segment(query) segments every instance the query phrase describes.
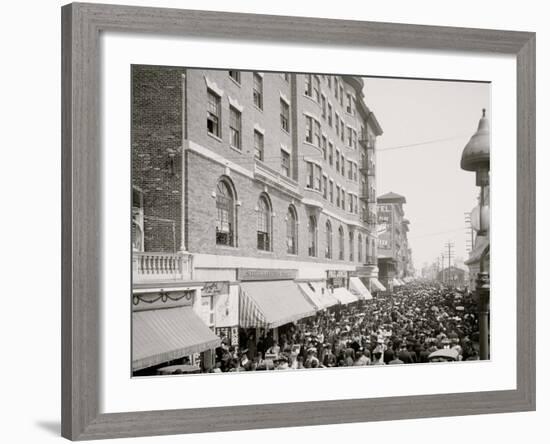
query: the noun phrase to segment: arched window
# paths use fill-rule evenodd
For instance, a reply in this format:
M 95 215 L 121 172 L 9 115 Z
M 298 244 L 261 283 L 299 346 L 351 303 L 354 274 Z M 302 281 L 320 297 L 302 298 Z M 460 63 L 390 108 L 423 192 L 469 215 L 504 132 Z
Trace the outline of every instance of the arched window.
M 227 178 L 223 178 L 218 181 L 216 192 L 216 207 L 217 211 L 216 222 L 216 244 L 232 246 L 236 246 L 236 227 L 235 204 L 235 194 L 231 185 Z
M 354 235 L 352 231 L 349 231 L 349 259 L 350 261 L 354 261 Z
M 358 234 L 358 244 L 357 242 L 358 249 L 357 247 L 358 255 L 358 262 L 362 262 L 362 249 L 363 247 L 362 242 L 362 238 L 361 234 Z
M 326 243 L 325 258 L 331 259 L 332 257 L 332 228 L 331 224 L 329 220 L 327 220 L 325 230 L 326 228 Z
M 271 251 L 271 206 L 268 197 L 263 193 L 258 200 L 257 213 L 257 248 L 260 250 Z
M 308 222 L 308 255 L 311 257 L 315 257 L 317 254 L 317 221 L 315 216 L 310 216 Z
M 298 249 L 297 242 L 298 238 L 297 233 L 298 233 L 297 218 L 296 211 L 293 205 L 289 205 L 288 209 L 286 222 L 287 240 L 287 254 L 297 254 Z
M 342 260 L 344 259 L 344 231 L 342 226 L 340 226 L 339 229 L 339 259 Z

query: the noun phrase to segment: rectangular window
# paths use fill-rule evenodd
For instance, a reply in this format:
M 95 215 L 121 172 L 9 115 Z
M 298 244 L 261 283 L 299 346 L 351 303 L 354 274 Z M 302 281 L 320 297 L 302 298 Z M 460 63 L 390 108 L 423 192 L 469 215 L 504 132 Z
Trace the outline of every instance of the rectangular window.
M 320 103 L 320 81 L 318 76 L 314 76 L 313 79 L 313 89 L 314 94 L 313 96 L 315 100 L 319 103 Z
M 357 164 L 354 163 L 353 165 L 353 169 L 354 181 L 358 182 L 358 168 Z
M 328 157 L 329 165 L 332 166 L 333 164 L 333 145 L 330 141 L 328 145 L 329 146 L 329 150 Z
M 306 124 L 305 133 L 306 139 L 305 137 L 306 142 L 313 143 L 313 118 L 309 116 L 306 116 Z
M 357 149 L 357 133 L 354 129 L 353 131 L 353 148 L 356 149 Z
M 346 109 L 347 113 L 352 114 L 352 96 L 349 92 L 347 95 L 347 104 Z
M 341 126 L 340 131 L 341 141 L 344 142 L 345 136 L 345 125 L 343 120 L 341 120 Z
M 220 105 L 221 101 L 220 97 L 212 91 L 208 89 L 207 94 L 208 98 L 207 119 L 207 129 L 208 133 L 215 135 L 213 136 L 221 137 L 221 114 Z
M 320 148 L 322 147 L 321 142 L 321 127 L 319 122 L 317 121 L 316 120 L 314 125 L 315 131 L 315 135 L 314 133 L 315 139 L 315 145 L 319 147 Z
M 342 153 L 341 158 L 341 172 L 342 176 L 345 176 L 345 163 L 344 156 Z
M 354 196 L 354 210 L 355 214 L 358 214 L 358 197 L 356 196 Z
M 264 160 L 264 135 L 258 131 L 254 129 L 254 142 L 255 158 L 262 161 Z
M 335 127 L 336 133 L 339 137 L 340 129 L 339 122 L 340 122 L 338 113 L 335 112 Z
M 343 86 L 340 86 L 340 98 L 339 96 L 340 101 L 340 105 L 343 106 L 343 99 L 344 93 Z
M 263 80 L 262 76 L 257 73 L 253 73 L 253 99 L 254 105 L 260 109 L 263 109 Z
M 314 167 L 313 163 L 309 162 L 307 164 L 307 180 L 306 187 L 312 189 L 313 189 L 313 184 L 314 180 L 313 175 L 314 177 Z
M 236 82 L 240 84 L 241 82 L 241 72 L 236 70 L 229 70 L 229 76 Z
M 335 166 L 337 171 L 339 172 L 340 170 L 340 154 L 338 150 L 336 150 L 336 161 Z
M 330 76 L 327 76 L 327 80 L 328 88 L 331 89 L 332 87 L 332 76 L 328 75 Z
M 339 91 L 338 83 L 338 79 L 336 78 L 334 78 L 334 88 L 335 98 L 338 99 Z
M 321 102 L 322 118 L 326 120 L 327 116 L 326 109 L 326 98 L 323 94 L 321 97 Z
M 234 107 L 230 106 L 230 142 L 231 146 L 240 150 L 241 148 L 241 113 Z
M 350 192 L 348 195 L 349 207 L 349 212 L 352 213 L 354 212 L 354 201 L 353 196 Z
M 353 162 L 350 160 L 348 160 L 348 178 L 349 180 L 353 180 Z
M 333 182 L 331 179 L 329 182 L 329 199 L 330 203 L 332 203 L 334 202 L 333 187 Z
M 327 158 L 327 138 L 324 136 L 322 136 L 322 144 L 323 158 L 326 162 Z
M 348 139 L 347 141 L 348 145 L 350 148 L 353 147 L 353 132 L 352 128 L 348 127 Z
M 328 178 L 325 176 L 323 176 L 323 195 L 324 199 L 327 199 L 328 191 Z
M 316 165 L 314 165 L 314 173 L 315 171 L 314 184 L 315 190 L 320 191 L 321 191 L 322 181 L 322 170 L 320 166 Z
M 332 106 L 330 102 L 329 102 L 327 106 L 327 118 L 329 126 L 333 127 L 332 126 L 332 122 L 333 124 L 332 117 Z
M 340 186 L 336 185 L 336 206 L 339 207 L 340 207 Z
M 287 177 L 290 177 L 290 157 L 289 153 L 284 150 L 281 150 L 281 173 Z
M 341 197 L 341 208 L 345 210 L 345 201 L 346 203 L 345 196 L 345 192 L 342 188 Z
M 284 131 L 289 132 L 290 132 L 289 127 L 290 129 L 289 122 L 289 105 L 285 101 L 281 99 L 280 102 L 280 108 L 281 127 Z
M 312 75 L 310 74 L 306 74 L 305 76 L 304 93 L 306 96 L 311 97 L 313 96 L 312 87 Z

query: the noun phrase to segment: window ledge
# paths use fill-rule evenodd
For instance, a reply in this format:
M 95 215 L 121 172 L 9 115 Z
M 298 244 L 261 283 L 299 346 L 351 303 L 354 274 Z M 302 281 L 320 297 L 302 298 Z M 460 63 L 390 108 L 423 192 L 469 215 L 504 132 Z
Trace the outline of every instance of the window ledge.
M 223 139 L 210 132 L 207 131 L 207 135 L 215 140 L 219 142 L 223 142 Z

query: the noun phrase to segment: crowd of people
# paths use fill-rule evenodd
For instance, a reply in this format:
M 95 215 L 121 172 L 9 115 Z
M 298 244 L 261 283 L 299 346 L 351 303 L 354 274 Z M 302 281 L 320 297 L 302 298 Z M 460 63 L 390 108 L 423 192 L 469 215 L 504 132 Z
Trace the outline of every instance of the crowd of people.
M 216 351 L 216 363 L 211 372 L 224 372 L 360 366 L 424 363 L 439 360 L 478 360 L 477 344 L 478 338 L 477 307 L 472 295 L 437 283 L 425 282 L 416 282 L 394 289 L 393 293 L 381 294 L 370 300 L 348 305 L 339 305 L 317 313 L 314 317 L 279 327 L 278 338 L 274 338 L 272 331 L 263 331 L 257 339 L 253 330 L 248 331 L 240 342 L 242 347 L 230 346 L 225 339 Z M 438 353 L 443 350 L 444 359 L 437 359 Z

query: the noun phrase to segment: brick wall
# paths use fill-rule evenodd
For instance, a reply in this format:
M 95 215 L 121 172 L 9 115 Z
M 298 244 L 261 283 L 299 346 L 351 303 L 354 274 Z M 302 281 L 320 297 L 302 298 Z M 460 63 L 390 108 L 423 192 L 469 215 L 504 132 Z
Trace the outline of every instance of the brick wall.
M 182 75 L 186 70 L 182 68 L 138 66 L 134 65 L 132 69 L 132 132 L 131 137 L 132 185 L 142 191 L 144 211 L 144 250 L 149 251 L 171 251 L 178 250 L 181 242 L 182 174 Z

